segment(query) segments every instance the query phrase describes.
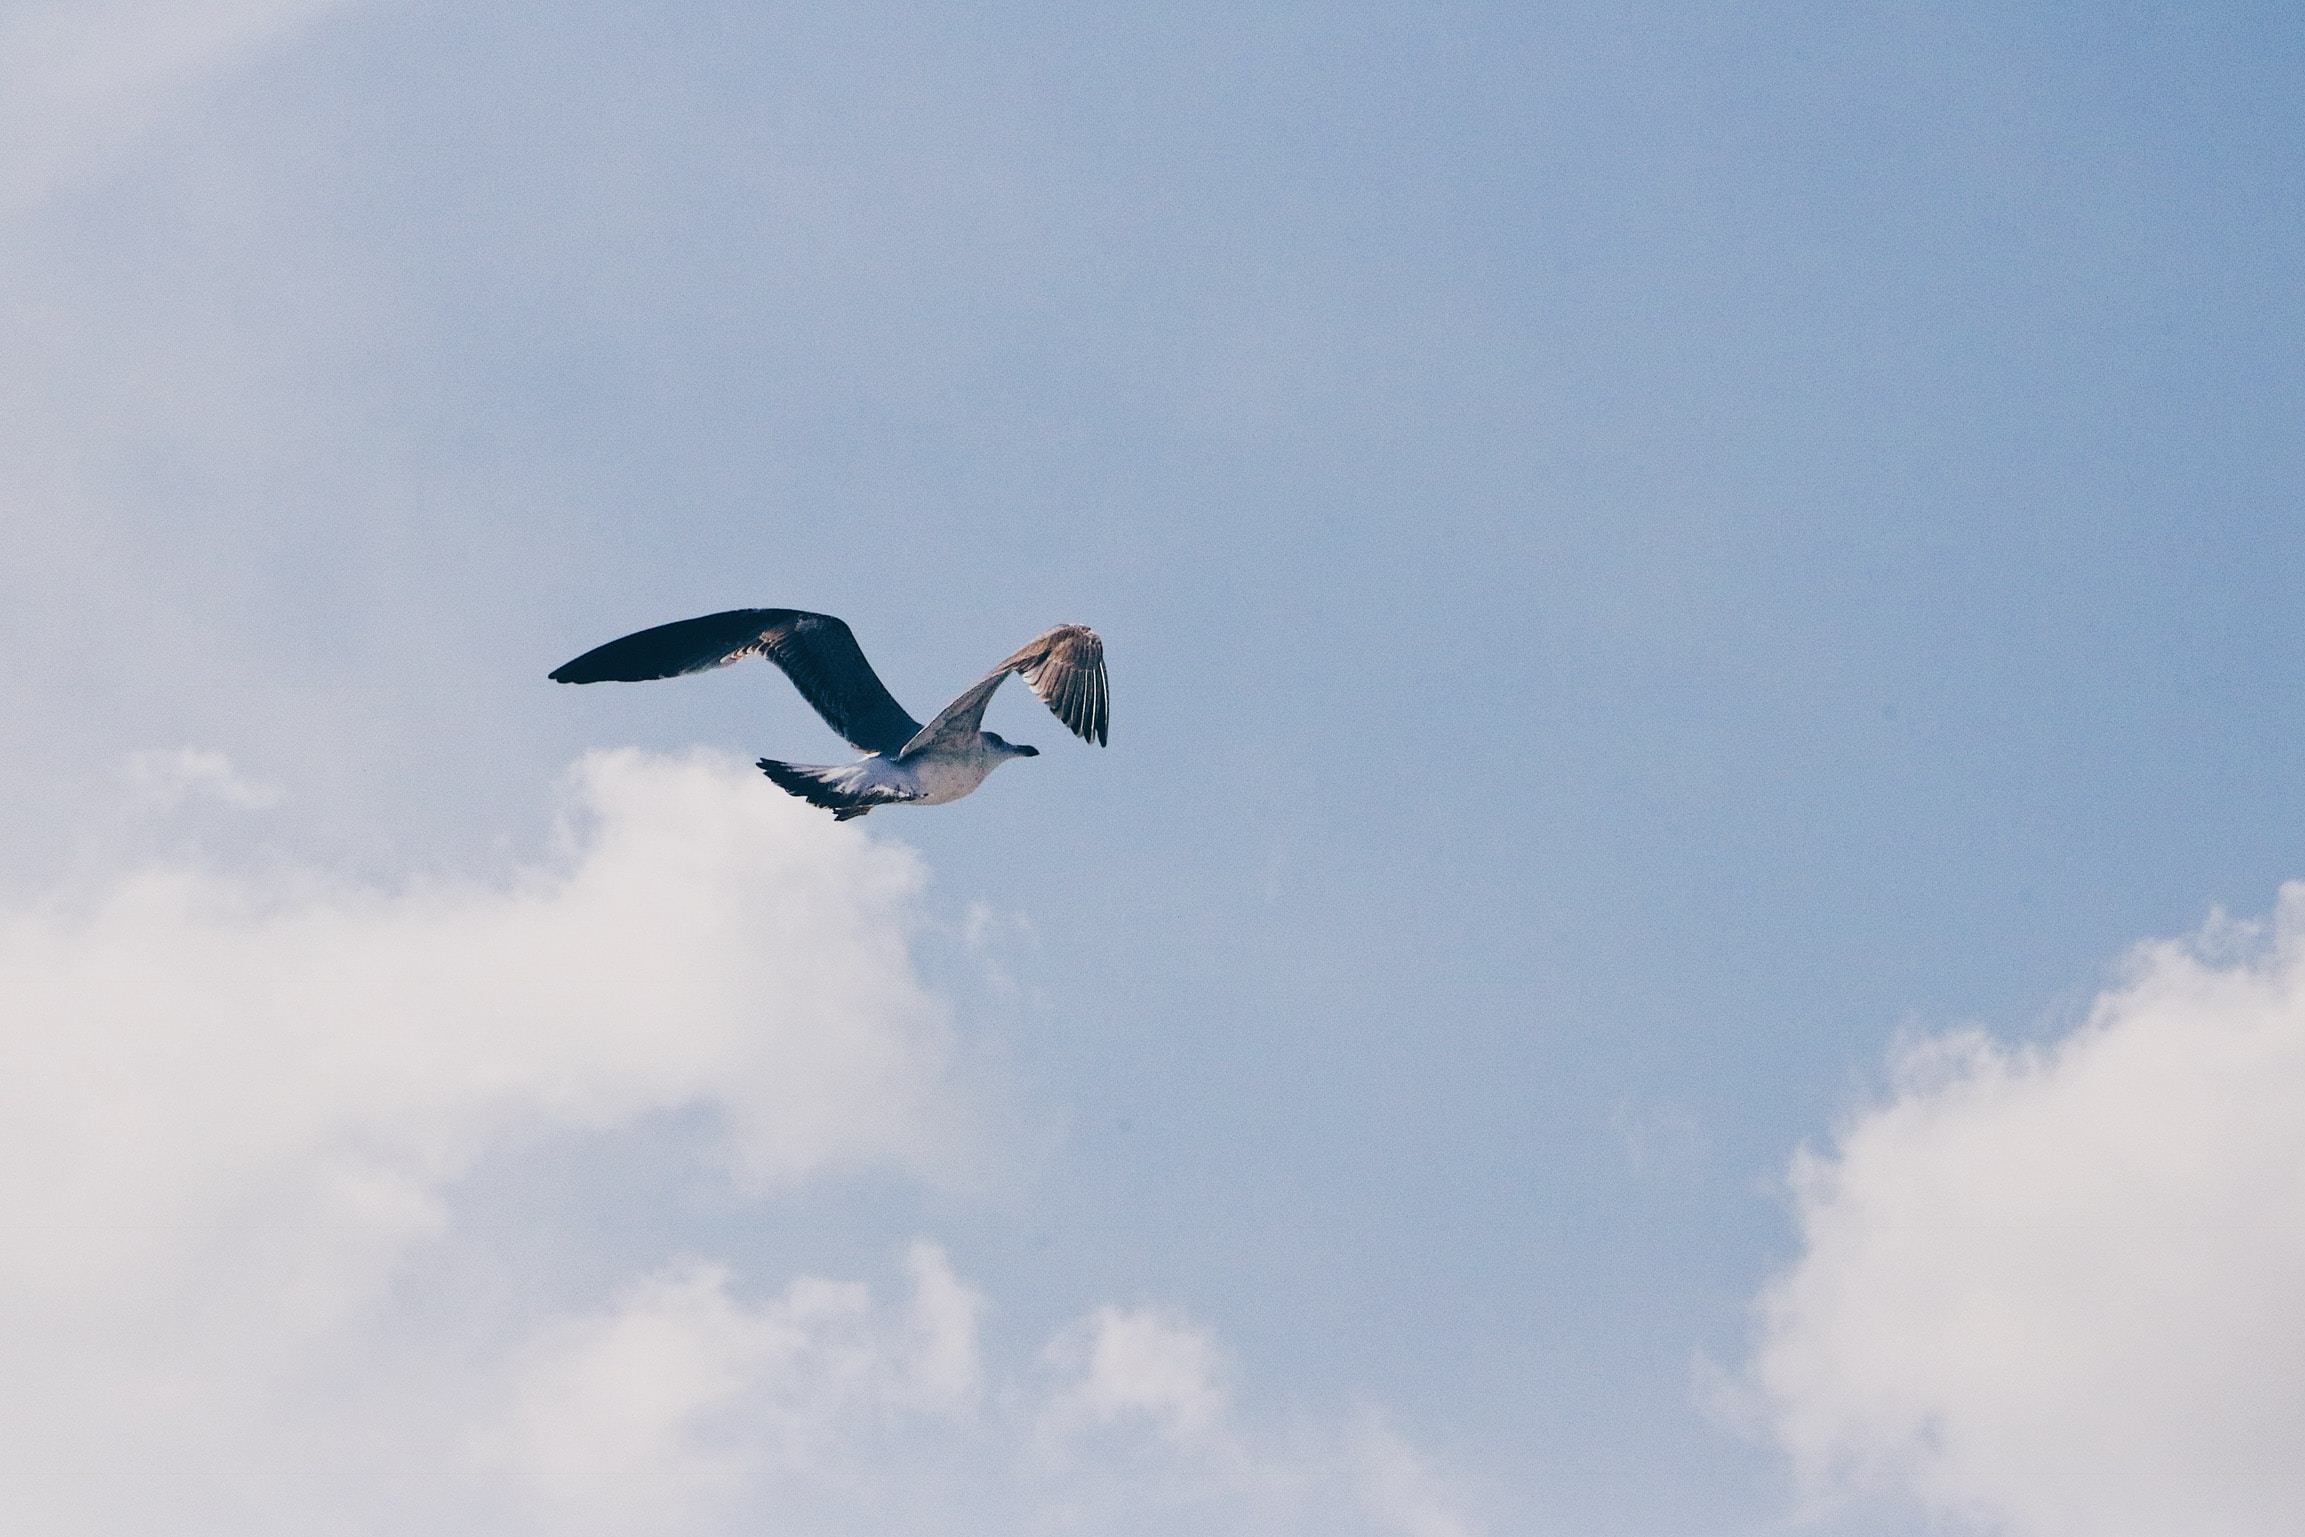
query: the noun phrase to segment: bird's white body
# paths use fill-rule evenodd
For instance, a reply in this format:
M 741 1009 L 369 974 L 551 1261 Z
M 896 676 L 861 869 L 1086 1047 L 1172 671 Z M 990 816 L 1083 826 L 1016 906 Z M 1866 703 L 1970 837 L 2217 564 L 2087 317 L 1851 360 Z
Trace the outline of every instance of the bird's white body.
M 909 775 L 920 788 L 919 804 L 943 804 L 963 798 L 977 789 L 995 768 L 1015 757 L 1027 755 L 979 731 L 976 741 L 954 749 L 940 747 L 906 761 L 890 763 L 890 770 Z
M 901 758 L 875 754 L 844 766 L 789 765 L 793 771 L 810 776 L 833 791 L 865 801 L 893 804 L 940 805 L 961 799 L 977 790 L 994 769 L 1013 758 L 1033 755 L 979 731 L 974 740 L 950 747 L 941 744 L 925 752 Z

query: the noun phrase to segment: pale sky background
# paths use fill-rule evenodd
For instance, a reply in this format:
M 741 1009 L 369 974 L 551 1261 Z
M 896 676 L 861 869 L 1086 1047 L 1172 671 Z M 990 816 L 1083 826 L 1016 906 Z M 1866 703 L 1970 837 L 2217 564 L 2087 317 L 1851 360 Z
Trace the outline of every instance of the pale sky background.
M 2305 20 L 2290 6 L 620 6 L 317 0 L 7 0 L 0 38 L 0 1170 L 0 1526 L 44 1532 L 1741 1534 L 2284 1534 L 2305 1524 L 2305 1041 L 2305 743 Z M 555 688 L 549 668 L 631 628 L 751 604 L 837 612 L 917 716 L 1050 622 L 1090 622 L 1110 649 L 1113 746 L 1089 750 L 1012 687 L 987 724 L 1044 750 L 960 805 L 834 827 L 749 771 L 754 755 L 837 762 L 840 747 L 769 667 L 637 688 Z

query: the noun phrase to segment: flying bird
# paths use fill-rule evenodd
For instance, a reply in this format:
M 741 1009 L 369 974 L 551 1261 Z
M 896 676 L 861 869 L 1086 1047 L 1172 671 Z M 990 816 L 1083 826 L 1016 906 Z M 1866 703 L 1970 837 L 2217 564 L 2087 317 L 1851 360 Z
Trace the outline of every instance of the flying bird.
M 847 624 L 833 616 L 788 609 L 740 609 L 662 625 L 611 641 L 563 665 L 548 675 L 557 682 L 645 681 L 697 673 L 759 655 L 777 664 L 826 723 L 867 756 L 848 765 L 807 765 L 763 758 L 757 764 L 776 785 L 845 821 L 887 804 L 943 804 L 971 794 L 1002 762 L 1037 755 L 1039 750 L 979 729 L 988 702 L 1009 673 L 1017 673 L 1064 724 L 1084 741 L 1107 744 L 1108 686 L 1101 639 L 1085 625 L 1060 624 L 1039 635 L 974 684 L 923 727 L 891 696 L 868 663 Z

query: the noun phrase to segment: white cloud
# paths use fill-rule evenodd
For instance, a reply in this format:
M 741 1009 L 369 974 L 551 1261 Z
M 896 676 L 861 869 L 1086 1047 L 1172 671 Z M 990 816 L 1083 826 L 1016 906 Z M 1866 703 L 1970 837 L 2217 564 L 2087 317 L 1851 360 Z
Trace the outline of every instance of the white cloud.
M 168 809 L 192 798 L 206 798 L 245 810 L 264 809 L 279 802 L 278 786 L 244 777 L 225 754 L 216 750 L 187 747 L 171 751 L 144 751 L 131 754 L 122 764 L 120 776 L 137 802 L 154 809 Z
M 540 1343 L 522 1384 L 507 1453 L 514 1466 L 540 1473 L 731 1471 L 749 1466 L 802 1467 L 821 1458 L 823 1441 L 845 1418 L 879 1409 L 965 1418 L 976 1406 L 983 1386 L 976 1329 L 983 1298 L 955 1276 L 941 1247 L 921 1241 L 907 1256 L 915 1293 L 910 1310 L 891 1319 L 875 1309 L 867 1286 L 810 1278 L 793 1281 L 779 1297 L 748 1305 L 731 1294 L 731 1275 L 724 1265 L 693 1259 L 678 1262 L 636 1284 L 604 1314 L 567 1320 Z
M 1762 1333 L 1742 1384 L 1751 1408 L 1819 1491 L 1884 1486 L 1906 1490 L 1942 1513 L 2022 1537 L 2288 1534 L 2305 1528 L 2305 885 L 2288 887 L 2269 928 L 2218 921 L 2192 942 L 2147 945 L 2075 1033 L 2049 1047 L 2014 1051 L 1968 1031 L 1905 1052 L 1892 1100 L 1855 1118 L 1830 1155 L 1803 1155 L 1793 1168 L 1805 1254 L 1762 1298 Z
M 1294 1532 L 1371 1531 L 1407 1537 L 1471 1537 L 1480 1530 L 1459 1490 L 1373 1408 L 1338 1423 L 1301 1422 L 1285 1430 L 1246 1422 L 1234 1405 L 1237 1366 L 1214 1334 L 1172 1307 L 1106 1305 L 1094 1309 L 1057 1334 L 1041 1354 L 1054 1373 L 1038 1411 L 1032 1441 L 1036 1462 L 1084 1486 L 1065 1502 L 1095 1530 Z
M 1428 1459 L 1390 1427 L 1381 1416 L 1369 1412 L 1354 1439 L 1353 1451 L 1360 1468 L 1362 1503 L 1386 1529 L 1406 1537 L 1473 1537 L 1478 1528 L 1465 1513 L 1463 1495 L 1435 1470 Z
M 1108 1305 L 1099 1309 L 1050 1344 L 1046 1357 L 1074 1380 L 1052 1405 L 1052 1427 L 1060 1431 L 1083 1423 L 1105 1425 L 1134 1418 L 1146 1422 L 1172 1443 L 1189 1444 L 1206 1439 L 1228 1413 L 1227 1364 L 1212 1338 L 1175 1313 L 1156 1308 L 1124 1309 Z
M 982 1388 L 976 1328 L 983 1299 L 954 1275 L 941 1248 L 918 1242 L 908 1257 L 914 1293 L 910 1308 L 894 1315 L 876 1307 L 867 1286 L 808 1278 L 794 1281 L 778 1296 L 749 1304 L 734 1294 L 727 1267 L 693 1258 L 646 1277 L 602 1314 L 564 1320 L 548 1328 L 521 1365 L 507 1422 L 474 1438 L 480 1460 L 518 1471 L 550 1512 L 554 1530 L 661 1531 L 680 1523 L 706 1530 L 731 1521 L 760 1484 L 842 1461 L 853 1439 L 890 1417 L 963 1422 L 975 1412 Z
M 555 1137 L 610 1134 L 677 1110 L 706 1114 L 731 1174 L 764 1189 L 837 1165 L 882 1162 L 929 1173 L 966 1153 L 943 1068 L 948 1029 L 940 1006 L 914 983 L 904 946 L 919 867 L 902 848 L 850 837 L 763 794 L 736 765 L 707 755 L 669 761 L 628 752 L 594 755 L 581 765 L 566 862 L 492 883 L 432 880 L 385 892 L 304 875 L 230 879 L 187 868 L 146 869 L 77 910 L 51 905 L 0 920 L 0 1212 L 14 1237 L 0 1261 L 0 1436 L 20 1464 L 130 1463 L 253 1438 L 268 1459 L 334 1455 L 303 1442 L 299 1377 L 312 1352 L 380 1309 L 413 1257 L 452 1234 L 454 1185 L 492 1152 Z
M 900 1302 L 857 1280 L 763 1279 L 724 1254 L 726 1226 L 671 1223 L 655 1244 L 619 1237 L 661 1215 L 613 1192 L 591 1228 L 553 1210 L 590 1167 L 656 1162 L 670 1191 L 710 1186 L 761 1202 L 827 1171 L 877 1166 L 937 1180 L 974 1166 L 969 1097 L 954 1080 L 949 1010 L 917 983 L 907 954 L 922 871 L 911 853 L 771 794 L 729 759 L 590 756 L 575 771 L 564 846 L 550 866 L 384 889 L 309 872 L 227 876 L 183 865 L 149 867 L 86 899 L 54 898 L 0 918 L 0 1529 L 60 1534 L 515 1533 L 922 1532 L 1378 1532 L 1457 1537 L 1446 1486 L 1405 1443 L 1370 1422 L 1249 1423 L 1235 1410 L 1230 1359 L 1211 1333 L 1171 1307 L 1100 1307 L 1004 1364 L 979 1338 L 989 1303 L 933 1243 L 912 1245 Z
M 918 1242 L 907 1256 L 913 1295 L 904 1309 L 884 1308 L 864 1284 L 798 1279 L 778 1294 L 748 1303 L 725 1266 L 690 1259 L 647 1277 L 600 1313 L 555 1322 L 522 1362 L 505 1425 L 480 1440 L 484 1458 L 521 1475 L 556 1532 L 748 1531 L 769 1518 L 783 1531 L 1381 1533 L 1410 1537 L 1472 1537 L 1454 1490 L 1374 1413 L 1347 1424 L 1304 1424 L 1285 1434 L 1241 1422 L 1221 1381 L 1232 1368 L 1213 1336 L 1172 1308 L 1100 1306 L 1061 1330 L 1040 1355 L 1040 1374 L 986 1368 L 977 1332 L 985 1300 L 954 1275 L 940 1247 Z

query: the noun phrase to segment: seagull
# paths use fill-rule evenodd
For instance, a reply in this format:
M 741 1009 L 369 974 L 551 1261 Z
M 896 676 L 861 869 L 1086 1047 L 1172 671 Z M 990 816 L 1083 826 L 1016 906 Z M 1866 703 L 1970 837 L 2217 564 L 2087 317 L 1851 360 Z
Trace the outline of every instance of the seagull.
M 894 700 L 868 663 L 847 624 L 834 616 L 789 609 L 738 609 L 657 626 L 602 645 L 552 671 L 550 679 L 564 683 L 655 680 L 706 671 L 758 654 L 776 663 L 830 727 L 868 756 L 848 765 L 805 765 L 764 758 L 757 764 L 777 786 L 846 822 L 887 804 L 944 804 L 971 794 L 1002 762 L 1037 755 L 1039 750 L 979 729 L 988 702 L 1009 673 L 1016 672 L 1067 727 L 1085 741 L 1107 745 L 1108 686 L 1101 639 L 1078 623 L 1053 626 L 1001 662 L 923 727 Z

